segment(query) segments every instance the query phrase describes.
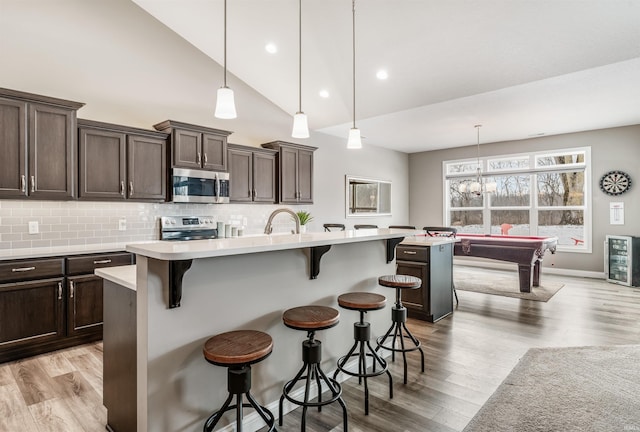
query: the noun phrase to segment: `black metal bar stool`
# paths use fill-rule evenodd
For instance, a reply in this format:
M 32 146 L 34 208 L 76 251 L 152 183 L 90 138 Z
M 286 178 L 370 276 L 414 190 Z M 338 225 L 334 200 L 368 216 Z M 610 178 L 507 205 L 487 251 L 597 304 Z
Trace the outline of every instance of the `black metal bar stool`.
M 268 357 L 272 353 L 273 343 L 271 336 L 263 332 L 252 330 L 242 330 L 223 333 L 209 338 L 204 345 L 203 352 L 206 361 L 212 364 L 228 367 L 227 382 L 229 395 L 221 408 L 210 416 L 205 423 L 203 432 L 211 432 L 217 424 L 225 412 L 236 409 L 236 431 L 242 432 L 243 408 L 253 408 L 269 427 L 268 432 L 276 431 L 275 419 L 272 413 L 266 408 L 258 404 L 251 394 L 251 364 L 257 363 Z M 236 404 L 231 405 L 232 399 L 236 395 Z M 244 394 L 249 403 L 242 403 Z
M 321 368 L 321 342 L 315 339 L 315 332 L 336 326 L 339 321 L 339 311 L 333 308 L 324 306 L 303 306 L 286 310 L 283 314 L 283 321 L 286 326 L 293 329 L 307 331 L 307 339 L 302 342 L 302 357 L 303 365 L 293 380 L 287 382 L 284 386 L 279 405 L 279 425 L 283 425 L 283 403 L 285 398 L 292 403 L 303 407 L 301 422 L 301 431 L 306 431 L 306 415 L 308 407 L 317 407 L 320 412 L 321 407 L 337 401 L 343 408 L 343 427 L 345 432 L 348 430 L 346 406 L 342 398 L 342 389 L 339 383 L 334 379 L 327 377 Z M 295 399 L 290 395 L 298 383 L 304 383 L 304 400 Z M 314 380 L 318 389 L 317 401 L 310 400 L 310 388 Z M 322 385 L 323 381 L 331 393 L 331 397 L 325 401 L 322 397 Z
M 381 348 L 392 352 L 392 361 L 395 361 L 395 353 L 398 352 L 402 353 L 404 365 L 404 384 L 407 384 L 407 364 L 406 353 L 418 350 L 421 356 L 422 373 L 424 370 L 424 353 L 421 347 L 420 341 L 414 337 L 406 327 L 407 314 L 407 310 L 402 303 L 401 298 L 401 290 L 406 289 L 418 289 L 421 285 L 421 279 L 413 276 L 405 275 L 387 275 L 379 277 L 378 281 L 381 286 L 393 288 L 396 290 L 396 301 L 392 309 L 392 325 L 384 336 L 377 339 L 378 346 L 376 350 Z M 405 339 L 409 339 L 413 346 L 405 347 Z M 387 339 L 391 337 L 391 344 L 387 346 Z M 397 348 L 396 342 L 398 339 L 400 343 L 400 348 Z
M 377 354 L 370 344 L 371 332 L 370 323 L 364 321 L 364 314 L 370 311 L 384 309 L 386 302 L 386 298 L 378 294 L 366 292 L 354 292 L 342 294 L 338 298 L 338 304 L 342 307 L 346 309 L 359 311 L 360 316 L 360 320 L 354 323 L 354 343 L 347 355 L 340 358 L 337 363 L 337 369 L 334 374 L 333 378 L 335 379 L 340 371 L 348 375 L 359 378 L 359 383 L 364 382 L 365 404 L 365 415 L 369 415 L 369 393 L 367 379 L 387 373 L 389 380 L 389 390 L 390 398 L 393 398 L 393 382 L 392 377 L 387 368 L 387 362 Z M 353 371 L 346 368 L 346 364 L 352 357 L 358 357 L 358 371 Z M 372 372 L 367 372 L 367 360 L 370 357 L 372 361 Z M 376 366 L 380 366 L 380 370 L 376 370 Z

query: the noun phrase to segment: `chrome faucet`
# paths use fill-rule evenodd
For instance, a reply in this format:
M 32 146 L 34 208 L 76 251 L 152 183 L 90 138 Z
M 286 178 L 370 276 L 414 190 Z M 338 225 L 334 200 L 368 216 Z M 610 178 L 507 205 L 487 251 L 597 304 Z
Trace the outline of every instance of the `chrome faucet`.
M 276 215 L 283 212 L 289 213 L 296 223 L 296 227 L 295 234 L 300 234 L 300 221 L 298 215 L 289 208 L 281 208 L 273 211 L 270 215 L 266 224 L 264 232 L 266 234 L 271 234 L 273 230 L 272 223 L 273 220 Z

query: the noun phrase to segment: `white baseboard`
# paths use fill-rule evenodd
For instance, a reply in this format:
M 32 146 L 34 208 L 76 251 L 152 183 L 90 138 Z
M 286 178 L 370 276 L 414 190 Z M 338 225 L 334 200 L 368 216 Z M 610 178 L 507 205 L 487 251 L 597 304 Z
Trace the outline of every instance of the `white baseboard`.
M 567 269 L 552 267 L 542 267 L 541 271 L 543 273 L 576 277 L 580 277 L 598 279 L 605 279 L 605 272 L 597 272 Z M 492 261 L 483 261 L 467 259 L 454 259 L 453 262 L 456 265 L 475 267 L 479 267 L 491 269 L 508 270 L 518 269 L 515 263 L 503 263 Z

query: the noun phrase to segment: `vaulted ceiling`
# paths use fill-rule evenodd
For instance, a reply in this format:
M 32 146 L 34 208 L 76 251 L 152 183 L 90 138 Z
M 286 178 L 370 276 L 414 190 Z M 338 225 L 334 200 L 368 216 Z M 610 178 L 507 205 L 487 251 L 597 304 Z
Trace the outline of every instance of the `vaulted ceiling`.
M 636 124 L 640 124 L 640 0 L 356 0 L 356 123 L 363 133 L 365 143 L 410 153 L 474 144 L 476 140 L 475 124 L 482 124 L 481 142 L 493 142 Z M 298 0 L 228 0 L 227 70 L 292 116 L 298 109 Z M 302 106 L 312 130 L 345 137 L 352 124 L 352 4 L 350 0 L 302 0 Z M 223 0 L 131 0 L 219 64 L 223 64 Z M 271 41 L 279 50 L 269 55 L 264 46 Z M 387 80 L 376 79 L 376 72 L 384 68 L 388 73 Z M 327 90 L 329 98 L 319 97 L 320 90 Z

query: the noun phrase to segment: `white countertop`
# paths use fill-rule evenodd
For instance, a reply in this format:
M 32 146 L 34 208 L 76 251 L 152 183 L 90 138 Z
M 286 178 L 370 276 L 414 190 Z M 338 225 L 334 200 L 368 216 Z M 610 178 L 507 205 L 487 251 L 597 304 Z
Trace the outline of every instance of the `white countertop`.
M 129 265 L 125 266 L 119 266 L 96 269 L 95 274 L 105 279 L 135 291 L 136 289 L 136 265 Z
M 46 257 L 74 255 L 96 253 L 102 253 L 124 251 L 128 243 L 107 243 L 103 244 L 93 244 L 53 247 L 21 248 L 23 249 L 0 249 L 0 261 L 5 260 Z
M 171 241 L 159 241 L 127 245 L 126 251 L 157 259 L 169 261 L 226 256 L 272 251 L 305 248 L 319 246 L 370 241 L 412 236 L 424 232 L 420 230 L 392 229 L 374 229 L 352 230 L 332 232 L 315 232 L 300 234 L 284 234 L 251 236 L 232 238 L 175 242 Z M 435 244 L 416 237 L 416 241 L 423 245 Z M 448 241 L 434 238 L 433 242 L 446 242 Z
M 460 242 L 460 239 L 449 237 L 435 237 L 427 236 L 424 234 L 418 234 L 420 235 L 409 236 L 404 239 L 401 243 L 402 245 L 417 246 L 434 246 L 443 244 Z

